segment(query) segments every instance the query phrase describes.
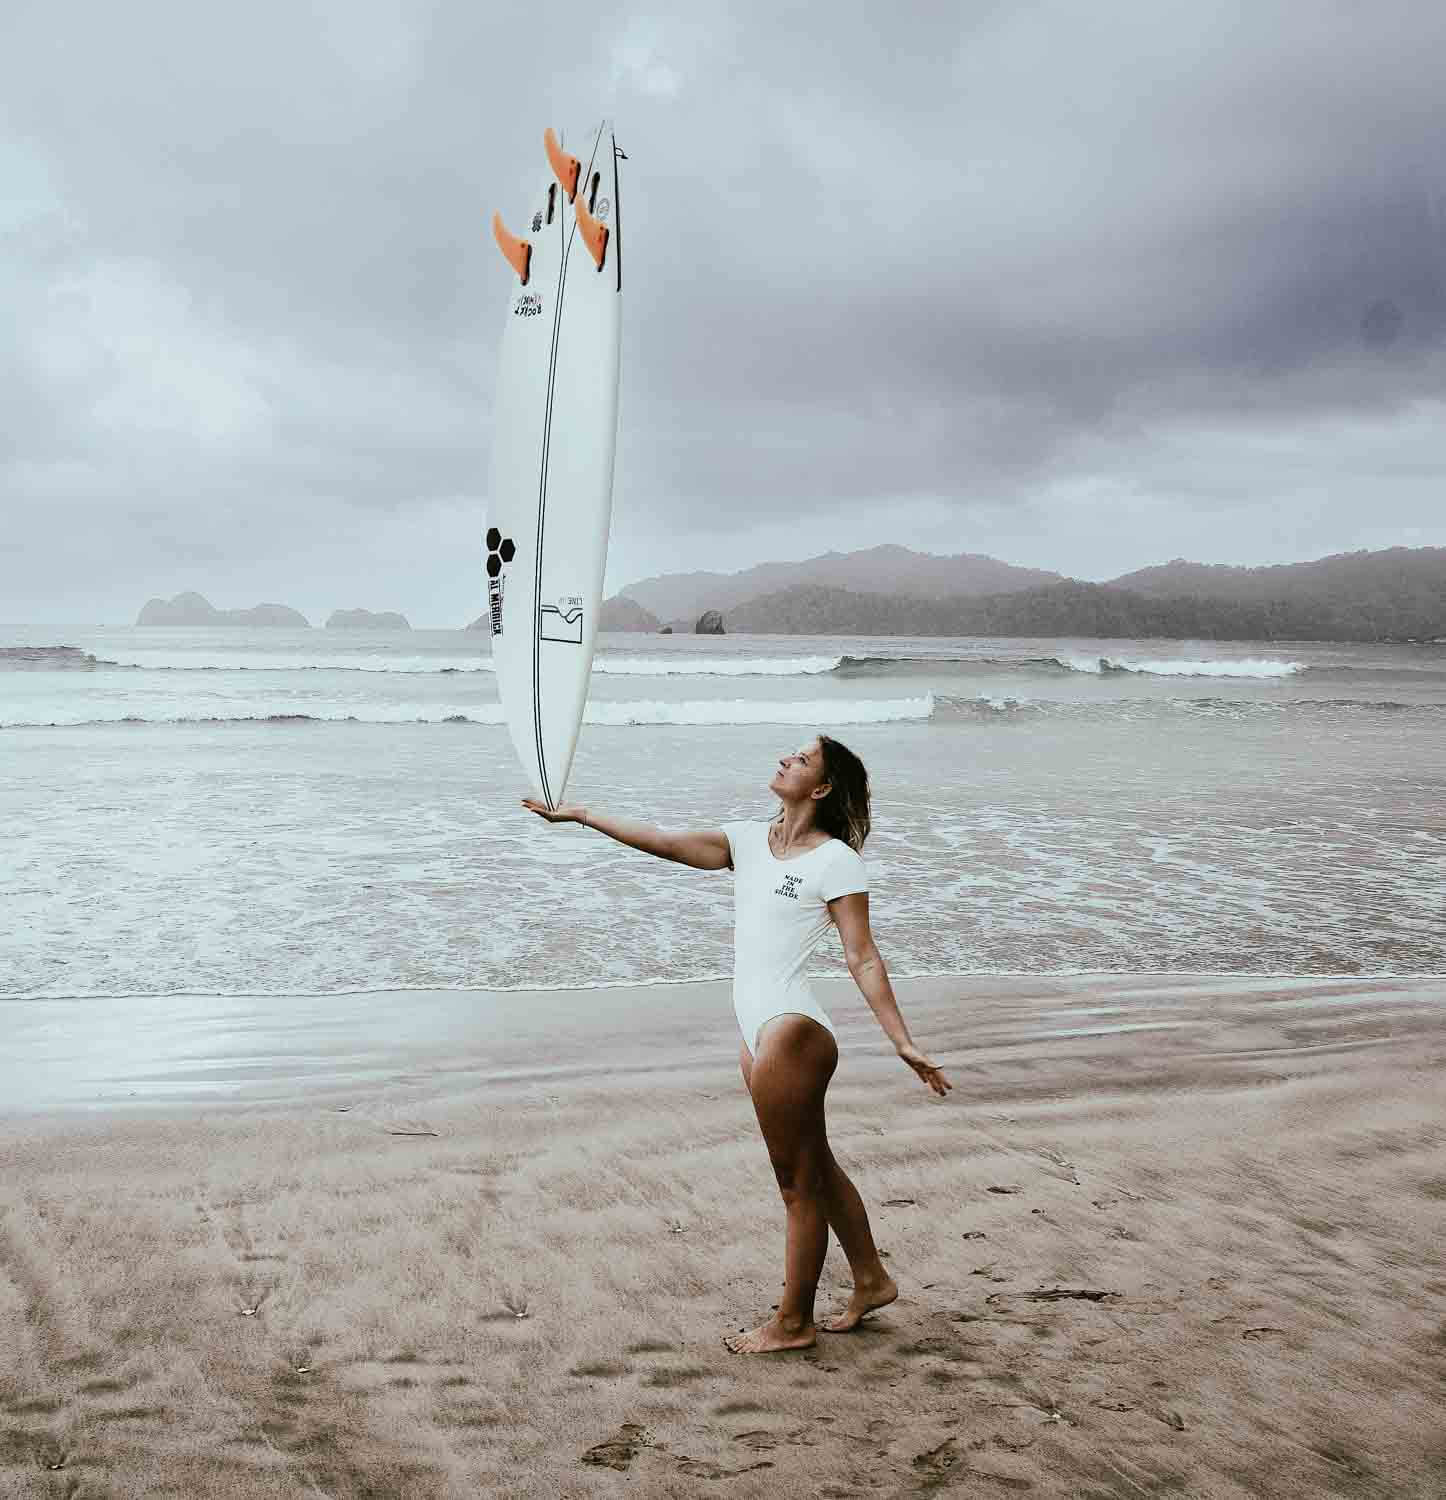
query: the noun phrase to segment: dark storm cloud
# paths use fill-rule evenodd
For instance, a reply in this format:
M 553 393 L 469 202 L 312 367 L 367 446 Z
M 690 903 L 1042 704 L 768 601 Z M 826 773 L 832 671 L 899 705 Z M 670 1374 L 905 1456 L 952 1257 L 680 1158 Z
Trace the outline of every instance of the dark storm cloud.
M 1047 531 L 1048 496 L 1083 483 L 1103 496 L 1159 489 L 1152 557 L 1173 551 L 1172 516 L 1222 504 L 1272 506 L 1310 464 L 1343 515 L 1352 504 L 1429 525 L 1419 490 L 1333 446 L 1331 420 L 1391 422 L 1440 396 L 1446 316 L 1446 136 L 1437 99 L 1446 14 L 1429 5 L 923 6 L 728 7 L 726 13 L 556 10 L 360 2 L 306 7 L 35 5 L 14 10 L 0 44 L 0 166 L 8 185 L 0 296 L 17 335 L 0 377 L 9 597 L 124 578 L 121 596 L 265 575 L 282 594 L 345 540 L 356 559 L 413 520 L 422 567 L 431 528 L 481 523 L 495 346 L 507 276 L 485 230 L 493 206 L 516 224 L 540 175 L 539 131 L 610 109 L 630 158 L 623 210 L 628 280 L 619 465 L 620 528 L 658 533 L 650 565 L 696 566 L 698 538 L 790 513 L 806 519 L 921 496 L 969 521 L 981 506 L 1016 508 L 1026 532 Z M 1411 439 L 1412 481 L 1446 453 Z M 1248 466 L 1227 455 L 1263 434 Z

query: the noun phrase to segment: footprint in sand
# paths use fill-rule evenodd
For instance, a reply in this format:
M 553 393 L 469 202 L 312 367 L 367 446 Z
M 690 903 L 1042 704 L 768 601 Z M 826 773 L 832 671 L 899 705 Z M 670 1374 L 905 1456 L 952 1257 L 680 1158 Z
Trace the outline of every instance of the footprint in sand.
M 773 1450 L 781 1444 L 806 1447 L 817 1446 L 816 1441 L 810 1434 L 807 1427 L 803 1426 L 781 1433 L 763 1429 L 755 1429 L 733 1435 L 732 1441 L 754 1451 L 764 1452 Z
M 774 1467 L 771 1461 L 765 1460 L 735 1468 L 726 1468 L 710 1461 L 689 1458 L 678 1454 L 674 1460 L 678 1468 L 684 1473 L 694 1477 L 714 1480 L 734 1477 L 758 1469 L 766 1469 Z
M 658 1369 L 648 1374 L 642 1381 L 643 1386 L 658 1388 L 672 1388 L 686 1385 L 694 1381 L 717 1378 L 717 1372 L 707 1368 L 693 1366 Z
M 632 1367 L 624 1363 L 608 1361 L 592 1361 L 573 1366 L 567 1372 L 569 1376 L 580 1378 L 622 1378 L 631 1373 Z
M 643 1448 L 655 1445 L 646 1428 L 637 1423 L 624 1423 L 613 1437 L 593 1445 L 581 1455 L 580 1462 L 586 1465 L 612 1468 L 620 1472 L 626 1472 Z
M 986 1480 L 1005 1489 L 1026 1490 L 1033 1488 L 1031 1481 L 968 1465 L 958 1447 L 958 1439 L 951 1436 L 935 1448 L 915 1456 L 911 1461 L 911 1466 L 920 1479 L 922 1487 L 929 1489 L 948 1484 L 965 1475 Z M 978 1451 L 988 1440 L 981 1440 L 970 1445 L 970 1451 Z
M 263 1261 L 285 1261 L 284 1252 L 259 1252 L 245 1224 L 244 1213 L 245 1199 L 238 1198 L 213 1206 L 198 1200 L 194 1205 L 199 1220 L 225 1247 L 240 1268 Z M 274 1281 L 258 1277 L 254 1272 L 246 1271 L 237 1275 L 238 1316 L 255 1318 L 274 1289 Z

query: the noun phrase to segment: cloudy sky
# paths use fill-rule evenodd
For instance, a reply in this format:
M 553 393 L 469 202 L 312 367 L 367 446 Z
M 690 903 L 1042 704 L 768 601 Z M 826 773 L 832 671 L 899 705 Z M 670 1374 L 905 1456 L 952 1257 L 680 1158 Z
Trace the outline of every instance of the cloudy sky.
M 1143 0 L 1139 3 L 759 4 L 651 9 L 479 4 L 472 0 L 254 0 L 242 5 L 9 0 L 0 34 L 0 620 L 128 621 L 145 598 L 196 587 L 221 606 L 287 601 L 317 619 L 338 605 L 404 609 L 416 624 L 455 625 L 478 613 L 493 379 L 510 278 L 486 228 L 494 207 L 517 223 L 537 181 L 544 125 L 577 132 L 607 113 L 627 154 L 623 379 L 609 588 L 655 572 L 724 567 L 895 541 L 933 552 L 973 551 L 1098 579 L 1172 557 L 1261 564 L 1368 546 L 1446 544 L 1446 114 L 1440 103 L 1446 8 L 1431 0 Z

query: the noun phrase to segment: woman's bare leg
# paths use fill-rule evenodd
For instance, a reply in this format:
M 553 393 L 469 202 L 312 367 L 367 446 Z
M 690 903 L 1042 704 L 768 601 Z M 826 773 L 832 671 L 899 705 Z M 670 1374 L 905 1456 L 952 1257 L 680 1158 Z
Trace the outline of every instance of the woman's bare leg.
M 828 1219 L 824 1203 L 823 1171 L 827 1147 L 824 1125 L 824 1094 L 837 1063 L 837 1046 L 828 1030 L 805 1016 L 790 1014 L 771 1019 L 760 1031 L 758 1050 L 747 1073 L 750 1091 L 786 1210 L 787 1226 L 784 1292 L 774 1317 L 750 1333 L 727 1336 L 724 1342 L 736 1353 L 760 1353 L 807 1347 L 815 1343 L 814 1299 L 827 1248 Z
M 821 1327 L 830 1332 L 851 1331 L 868 1312 L 893 1302 L 897 1296 L 897 1287 L 879 1257 L 864 1204 L 855 1187 L 834 1156 L 824 1136 L 821 1186 L 823 1208 L 828 1222 L 847 1258 L 854 1278 L 853 1293 L 845 1309 Z M 740 1070 L 751 1095 L 753 1057 L 745 1043 L 740 1045 Z
M 823 1179 L 824 1203 L 828 1221 L 847 1257 L 854 1277 L 853 1291 L 846 1309 L 821 1326 L 826 1332 L 847 1332 L 855 1328 L 866 1313 L 889 1304 L 897 1298 L 898 1290 L 878 1254 L 865 1207 L 855 1187 L 826 1146 Z

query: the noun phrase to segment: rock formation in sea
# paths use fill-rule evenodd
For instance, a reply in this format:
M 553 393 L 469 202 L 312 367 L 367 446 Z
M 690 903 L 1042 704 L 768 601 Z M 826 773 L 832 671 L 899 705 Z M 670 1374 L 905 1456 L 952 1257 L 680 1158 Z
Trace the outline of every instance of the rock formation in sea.
M 599 615 L 599 629 L 603 631 L 626 632 L 651 632 L 656 630 L 660 623 L 656 616 L 635 601 L 623 595 L 617 595 L 603 601 Z
M 157 598 L 149 599 L 138 614 L 136 625 L 185 625 L 214 623 L 218 611 L 202 596 L 193 592 L 182 592 L 168 601 Z
M 217 609 L 198 593 L 187 590 L 168 600 L 152 598 L 141 608 L 136 623 L 141 626 L 250 626 L 308 628 L 310 623 L 297 611 L 285 605 L 264 603 L 245 609 Z
M 409 622 L 402 613 L 391 611 L 372 611 L 362 608 L 334 610 L 326 621 L 326 628 L 411 630 Z
M 721 612 L 715 609 L 711 609 L 704 612 L 699 618 L 694 628 L 694 634 L 722 635 L 726 633 Z
M 299 612 L 285 605 L 273 603 L 262 603 L 247 609 L 232 609 L 217 612 L 223 617 L 218 623 L 227 624 L 295 628 L 309 628 L 309 621 Z

